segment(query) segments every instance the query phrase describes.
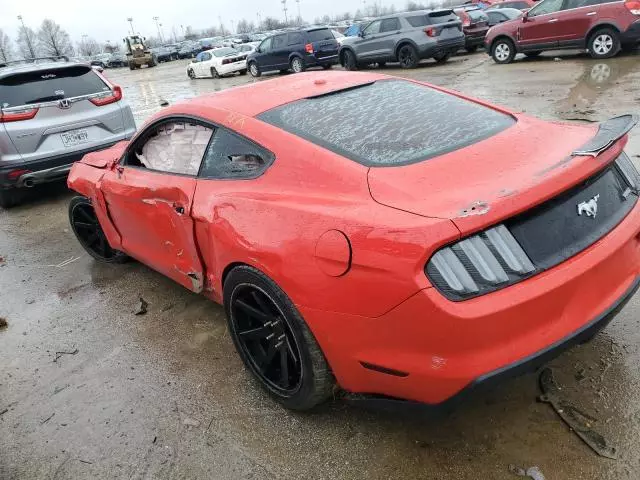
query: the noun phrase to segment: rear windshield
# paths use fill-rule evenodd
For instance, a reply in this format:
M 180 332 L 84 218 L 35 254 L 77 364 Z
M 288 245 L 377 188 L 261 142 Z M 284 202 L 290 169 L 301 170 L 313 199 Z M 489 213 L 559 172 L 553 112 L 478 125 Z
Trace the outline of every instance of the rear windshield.
M 368 166 L 394 166 L 428 159 L 475 143 L 491 136 L 511 126 L 515 121 L 512 117 L 489 108 L 425 86 L 402 80 L 383 80 L 320 96 L 307 98 L 272 109 L 259 115 L 260 119 L 341 155 Z
M 109 90 L 108 86 L 89 68 L 80 66 L 61 69 L 55 69 L 21 73 L 0 79 L 0 105 L 4 108 L 28 104 L 51 101 L 96 93 Z
M 319 29 L 307 31 L 307 42 L 312 43 L 327 40 L 334 40 L 334 37 L 332 33 L 329 29 L 323 28 L 325 29 Z
M 479 10 L 471 10 L 466 12 L 471 19 L 471 20 L 476 21 L 487 21 L 488 19 L 487 15 L 483 12 Z
M 214 50 L 212 52 L 215 57 L 222 57 L 230 54 L 237 53 L 237 50 L 233 48 L 229 47 L 224 47 L 226 48 L 222 48 Z

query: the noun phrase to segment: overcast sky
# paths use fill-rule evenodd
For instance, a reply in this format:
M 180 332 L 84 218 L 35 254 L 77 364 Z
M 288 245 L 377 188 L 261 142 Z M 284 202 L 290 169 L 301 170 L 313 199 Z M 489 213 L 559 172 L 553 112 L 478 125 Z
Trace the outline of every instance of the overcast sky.
M 270 16 L 284 19 L 281 0 L 218 0 L 214 1 L 198 0 L 156 0 L 152 2 L 143 0 L 111 0 L 104 2 L 81 0 L 0 0 L 0 27 L 15 41 L 18 25 L 17 15 L 22 15 L 26 25 L 36 30 L 44 18 L 51 18 L 69 32 L 74 42 L 78 42 L 83 34 L 87 34 L 100 42 L 121 40 L 130 28 L 126 17 L 132 17 L 135 30 L 145 36 L 157 36 L 157 30 L 152 17 L 158 16 L 162 25 L 164 37 L 170 36 L 174 25 L 179 36 L 182 26 L 191 25 L 195 30 L 219 24 L 220 16 L 227 29 L 231 29 L 231 20 L 236 24 L 242 18 L 256 22 L 258 12 L 263 17 Z M 300 0 L 300 9 L 302 17 L 308 21 L 325 14 L 331 15 L 348 11 L 352 13 L 363 6 L 363 0 Z M 381 5 L 404 7 L 406 0 L 378 0 Z M 294 0 L 287 0 L 288 14 L 297 16 L 297 5 Z

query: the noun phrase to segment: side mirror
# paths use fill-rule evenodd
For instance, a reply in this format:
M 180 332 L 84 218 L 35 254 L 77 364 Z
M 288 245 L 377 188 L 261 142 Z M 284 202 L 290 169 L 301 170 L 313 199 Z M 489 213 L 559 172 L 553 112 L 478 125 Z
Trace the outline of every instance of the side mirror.
M 359 31 L 358 34 L 359 37 L 364 38 L 365 36 L 365 35 L 364 31 Z
M 529 19 L 529 13 L 528 11 L 524 11 L 522 17 L 522 18 L 523 23 L 526 23 Z

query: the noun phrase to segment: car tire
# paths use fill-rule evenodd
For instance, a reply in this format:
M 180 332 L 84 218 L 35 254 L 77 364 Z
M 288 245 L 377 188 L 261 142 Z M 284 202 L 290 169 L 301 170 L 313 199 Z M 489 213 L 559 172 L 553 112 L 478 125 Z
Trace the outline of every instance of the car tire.
M 479 46 L 475 45 L 473 46 L 465 47 L 465 50 L 469 53 L 475 53 L 477 51 L 478 47 Z
M 219 73 L 218 72 L 215 67 L 211 67 L 210 71 L 212 79 L 219 79 L 220 77 Z
M 78 241 L 88 254 L 100 262 L 114 264 L 127 262 L 129 258 L 126 254 L 118 250 L 112 248 L 109 244 L 95 213 L 93 206 L 87 197 L 77 196 L 71 199 L 69 206 L 69 221 L 72 229 Z
M 445 52 L 447 53 L 442 53 L 434 55 L 433 59 L 438 63 L 443 64 L 441 63 L 446 63 L 449 59 L 451 55 L 451 52 Z
M 224 282 L 223 291 L 224 306 L 231 338 L 244 364 L 261 386 L 279 403 L 292 410 L 308 410 L 329 399 L 335 383 L 328 364 L 315 338 L 293 303 L 274 281 L 258 270 L 248 266 L 239 266 L 230 271 Z
M 261 72 L 259 67 L 256 62 L 251 62 L 248 67 L 249 71 L 252 76 L 252 77 L 257 78 L 261 76 Z
M 344 54 L 343 55 L 344 62 L 344 66 L 346 70 L 353 71 L 358 70 L 358 66 L 357 59 L 355 53 L 350 50 L 345 50 Z
M 290 68 L 293 73 L 300 73 L 304 72 L 306 68 L 305 67 L 304 62 L 302 58 L 296 56 L 291 59 L 290 64 Z
M 587 48 L 591 57 L 595 59 L 601 59 L 610 58 L 616 55 L 620 49 L 620 37 L 618 33 L 611 28 L 603 28 L 595 31 L 589 38 L 587 44 Z
M 19 199 L 17 194 L 14 189 L 0 189 L 0 206 L 4 209 L 8 209 L 13 207 L 19 204 Z
M 157 58 L 152 56 L 150 62 L 147 64 L 148 68 L 156 66 L 158 62 Z
M 401 68 L 406 69 L 411 69 L 417 67 L 420 60 L 416 49 L 413 45 L 409 44 L 402 44 L 398 50 L 397 56 Z
M 529 58 L 535 58 L 539 56 L 542 52 L 543 51 L 534 51 L 530 52 L 525 52 L 525 56 Z
M 328 64 L 326 65 L 322 65 L 322 67 L 325 71 L 326 70 L 332 69 L 333 65 L 332 64 Z
M 195 74 L 193 70 L 191 68 L 187 70 L 187 74 L 190 79 L 195 79 Z
M 495 62 L 499 64 L 507 64 L 512 62 L 516 54 L 515 47 L 514 43 L 509 39 L 505 38 L 501 38 L 493 43 L 491 51 L 491 55 Z
M 129 63 L 129 67 L 131 71 L 132 69 L 132 71 L 136 69 L 136 65 L 133 63 Z

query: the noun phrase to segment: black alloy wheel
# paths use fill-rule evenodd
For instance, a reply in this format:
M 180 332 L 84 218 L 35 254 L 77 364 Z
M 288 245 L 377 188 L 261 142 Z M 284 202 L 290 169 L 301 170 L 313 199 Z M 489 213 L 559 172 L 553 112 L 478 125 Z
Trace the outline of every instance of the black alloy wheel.
M 274 281 L 261 272 L 247 265 L 241 265 L 232 269 L 224 279 L 223 290 L 224 305 L 230 333 L 235 346 L 243 362 L 262 387 L 277 401 L 287 408 L 298 410 L 308 410 L 330 398 L 335 382 L 327 362 L 314 336 L 293 303 Z
M 407 69 L 411 68 L 415 68 L 419 62 L 418 55 L 415 48 L 411 45 L 406 44 L 401 47 L 398 53 L 398 60 L 400 64 L 401 68 Z
M 71 202 L 69 208 L 69 218 L 72 229 L 78 240 L 83 247 L 91 256 L 100 261 L 108 263 L 121 263 L 129 259 L 124 253 L 118 250 L 111 248 L 98 220 L 93 207 L 88 199 L 84 197 L 74 197 Z
M 249 284 L 245 284 L 237 287 L 233 294 L 231 309 L 233 325 L 240 347 L 251 363 L 253 372 L 276 393 L 287 395 L 295 393 L 300 386 L 302 379 L 302 371 L 300 350 L 291 329 L 285 319 L 283 314 L 267 294 L 258 287 Z

